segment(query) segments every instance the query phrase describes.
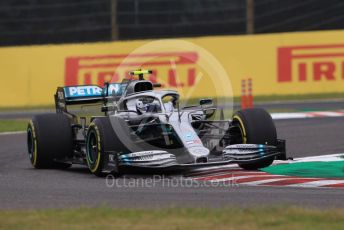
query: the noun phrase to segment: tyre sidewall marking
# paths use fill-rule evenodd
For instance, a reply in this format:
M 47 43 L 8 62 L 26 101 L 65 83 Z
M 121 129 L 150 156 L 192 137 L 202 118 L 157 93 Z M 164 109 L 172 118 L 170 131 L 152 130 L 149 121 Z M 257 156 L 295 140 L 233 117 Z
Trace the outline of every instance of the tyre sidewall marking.
M 34 124 L 32 120 L 30 120 L 29 124 L 29 128 L 27 128 L 31 130 L 32 139 L 34 147 L 34 150 L 32 154 L 33 159 L 31 159 L 31 162 L 33 166 L 36 166 L 37 162 L 37 141 L 35 129 Z
M 90 171 L 93 173 L 97 171 L 99 167 L 101 158 L 101 150 L 100 133 L 98 127 L 93 123 L 91 123 L 89 127 L 89 129 L 93 129 L 95 132 L 97 140 L 97 158 L 95 163 L 93 162 L 92 164 L 90 161 L 89 151 L 85 151 L 87 152 L 87 161 Z M 87 144 L 88 146 L 88 143 Z
M 239 120 L 237 121 L 241 124 L 240 125 L 239 127 L 242 133 L 243 139 L 243 144 L 246 144 L 247 142 L 247 134 L 245 128 L 244 123 L 241 118 L 237 115 L 236 114 L 233 118 L 234 121 L 234 119 Z

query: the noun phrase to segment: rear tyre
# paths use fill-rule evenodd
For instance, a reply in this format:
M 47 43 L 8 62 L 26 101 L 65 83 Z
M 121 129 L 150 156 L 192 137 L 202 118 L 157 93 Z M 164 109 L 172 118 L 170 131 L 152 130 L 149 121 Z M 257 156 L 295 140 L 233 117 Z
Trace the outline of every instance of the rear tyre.
M 93 174 L 100 177 L 105 175 L 104 170 L 106 168 L 109 161 L 109 153 L 114 151 L 119 147 L 115 144 L 118 143 L 110 121 L 108 117 L 100 117 L 102 118 L 97 118 L 93 120 L 93 121 L 89 126 L 86 139 L 86 158 L 89 169 Z M 117 171 L 118 174 L 118 168 Z
M 243 144 L 258 144 L 271 145 L 275 146 L 277 143 L 277 134 L 275 126 L 270 114 L 263 109 L 259 108 L 252 108 L 250 109 L 241 110 L 234 114 L 233 119 L 233 124 L 238 126 L 240 130 Z M 272 164 L 274 157 L 272 157 L 263 159 L 257 163 L 249 164 L 238 164 L 241 168 L 249 170 L 253 170 L 266 167 Z
M 71 164 L 59 162 L 55 162 L 55 159 L 62 159 L 68 156 L 71 156 L 73 152 L 73 136 L 69 118 L 65 115 L 61 114 L 43 114 L 34 116 L 28 125 L 27 132 L 27 145 L 29 157 L 31 164 L 36 168 L 67 168 L 71 166 Z

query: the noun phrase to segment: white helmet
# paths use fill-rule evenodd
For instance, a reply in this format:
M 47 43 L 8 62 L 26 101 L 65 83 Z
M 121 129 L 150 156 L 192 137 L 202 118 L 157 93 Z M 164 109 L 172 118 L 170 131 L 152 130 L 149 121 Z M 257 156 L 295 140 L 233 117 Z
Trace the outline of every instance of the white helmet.
M 142 100 L 138 99 L 136 102 L 136 109 L 139 114 L 142 114 L 146 112 L 146 106 L 143 102 Z

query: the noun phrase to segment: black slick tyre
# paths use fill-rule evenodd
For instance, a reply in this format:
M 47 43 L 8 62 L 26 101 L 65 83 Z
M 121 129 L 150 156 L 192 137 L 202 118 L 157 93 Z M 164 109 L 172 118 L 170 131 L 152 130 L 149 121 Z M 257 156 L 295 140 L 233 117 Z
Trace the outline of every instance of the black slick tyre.
M 56 162 L 56 159 L 62 159 L 68 156 L 71 156 L 73 152 L 73 136 L 69 118 L 65 115 L 61 114 L 43 114 L 34 116 L 28 125 L 27 132 L 27 145 L 29 157 L 31 164 L 36 168 L 66 168 L 71 166 L 71 164 L 65 163 Z
M 90 171 L 97 176 L 104 176 L 104 169 L 107 165 L 109 160 L 109 151 L 115 151 L 116 147 L 115 135 L 108 117 L 101 117 L 93 120 L 89 126 L 87 133 L 86 140 L 86 160 Z
M 233 124 L 238 126 L 240 129 L 243 144 L 258 144 L 271 145 L 275 146 L 277 143 L 277 134 L 275 126 L 270 114 L 263 109 L 259 108 L 252 108 L 250 109 L 240 110 L 233 115 Z M 266 167 L 272 164 L 274 157 L 269 157 L 271 158 L 266 158 L 256 163 L 248 164 L 238 164 L 241 168 L 249 170 L 253 170 Z

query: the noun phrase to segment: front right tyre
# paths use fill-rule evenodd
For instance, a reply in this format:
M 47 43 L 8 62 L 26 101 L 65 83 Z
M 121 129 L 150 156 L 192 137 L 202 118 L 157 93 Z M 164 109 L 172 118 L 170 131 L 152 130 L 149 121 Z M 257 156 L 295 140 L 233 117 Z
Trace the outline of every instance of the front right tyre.
M 252 108 L 250 109 L 241 110 L 235 113 L 232 121 L 235 126 L 239 127 L 241 135 L 241 140 L 240 144 L 259 144 L 277 146 L 277 135 L 276 128 L 270 114 L 263 109 L 259 108 Z M 254 170 L 266 167 L 272 164 L 274 157 L 268 157 L 260 160 L 259 162 L 247 164 L 238 164 L 241 168 L 249 170 Z

